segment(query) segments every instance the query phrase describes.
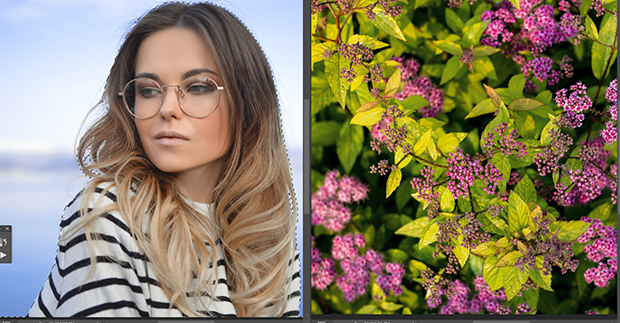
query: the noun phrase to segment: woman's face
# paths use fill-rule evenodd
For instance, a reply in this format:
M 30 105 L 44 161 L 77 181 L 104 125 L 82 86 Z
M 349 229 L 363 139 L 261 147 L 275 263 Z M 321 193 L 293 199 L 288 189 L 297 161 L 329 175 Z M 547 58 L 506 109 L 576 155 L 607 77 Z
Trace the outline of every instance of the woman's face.
M 166 94 L 159 112 L 152 117 L 145 119 L 134 118 L 141 142 L 148 157 L 155 166 L 162 171 L 172 174 L 179 179 L 202 179 L 215 183 L 223 170 L 231 144 L 231 136 L 229 132 L 230 110 L 225 89 L 220 92 L 220 99 L 215 112 L 204 118 L 196 118 L 188 115 L 180 107 L 176 92 L 177 87 L 163 87 Z M 223 86 L 223 81 L 210 49 L 199 35 L 190 29 L 174 28 L 156 32 L 146 38 L 141 44 L 138 50 L 135 67 L 135 77 L 150 77 L 162 85 L 179 85 L 190 75 L 206 76 L 214 80 L 219 86 Z

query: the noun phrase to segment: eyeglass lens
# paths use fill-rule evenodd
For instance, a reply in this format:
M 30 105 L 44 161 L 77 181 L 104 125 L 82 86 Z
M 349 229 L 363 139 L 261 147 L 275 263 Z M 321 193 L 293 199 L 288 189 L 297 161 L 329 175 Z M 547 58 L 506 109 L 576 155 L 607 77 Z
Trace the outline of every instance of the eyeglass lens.
M 219 104 L 220 96 L 220 92 L 216 83 L 208 77 L 200 76 L 194 76 L 185 80 L 179 85 L 176 93 L 181 107 L 188 115 L 200 118 L 205 117 L 213 113 Z M 130 81 L 125 87 L 123 94 L 126 106 L 132 114 L 138 118 L 148 118 L 153 116 L 158 113 L 164 101 L 165 90 L 155 80 L 148 78 L 137 78 Z

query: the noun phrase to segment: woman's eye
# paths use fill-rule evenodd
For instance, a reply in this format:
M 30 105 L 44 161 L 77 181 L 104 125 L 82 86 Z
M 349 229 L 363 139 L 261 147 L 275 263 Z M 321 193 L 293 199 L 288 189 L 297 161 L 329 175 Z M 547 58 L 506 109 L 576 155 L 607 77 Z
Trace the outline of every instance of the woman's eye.
M 215 87 L 208 84 L 200 83 L 196 83 L 198 84 L 193 84 L 187 87 L 185 93 L 198 95 L 203 94 L 208 94 L 214 91 Z
M 138 92 L 141 97 L 146 99 L 151 98 L 158 97 L 160 94 L 160 90 L 156 88 L 146 87 L 138 89 Z

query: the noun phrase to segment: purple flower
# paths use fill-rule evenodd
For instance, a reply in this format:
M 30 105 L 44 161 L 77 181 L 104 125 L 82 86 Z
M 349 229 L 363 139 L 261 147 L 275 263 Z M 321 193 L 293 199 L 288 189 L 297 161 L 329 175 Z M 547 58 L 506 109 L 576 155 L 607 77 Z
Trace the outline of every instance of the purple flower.
M 361 201 L 367 197 L 368 187 L 354 177 L 344 176 L 339 180 L 337 171 L 329 171 L 325 176 L 323 184 L 312 196 L 312 208 L 311 223 L 314 225 L 322 225 L 326 228 L 339 233 L 349 222 L 351 217 L 351 211 L 345 204 Z

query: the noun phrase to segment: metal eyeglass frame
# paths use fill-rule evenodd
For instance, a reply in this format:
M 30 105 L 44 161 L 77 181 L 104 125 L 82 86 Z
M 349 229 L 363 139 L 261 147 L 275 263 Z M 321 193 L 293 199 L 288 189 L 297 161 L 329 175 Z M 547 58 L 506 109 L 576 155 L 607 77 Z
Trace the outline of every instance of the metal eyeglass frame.
M 224 90 L 224 87 L 219 85 L 216 81 L 209 77 L 205 76 L 191 76 L 182 81 L 179 85 L 175 85 L 171 84 L 167 85 L 161 85 L 155 80 L 151 78 L 145 77 L 135 78 L 127 82 L 122 91 L 117 94 L 122 97 L 125 106 L 132 116 L 139 119 L 148 119 L 158 114 L 161 109 L 162 108 L 166 93 L 165 88 L 168 87 L 172 87 L 176 88 L 178 104 L 182 111 L 189 116 L 200 119 L 205 118 L 214 113 L 218 109 L 221 98 L 221 92 L 218 98 L 218 102 L 215 108 L 208 114 L 204 116 L 196 116 L 191 114 L 187 111 L 183 107 L 181 103 L 181 98 L 185 96 L 185 95 L 181 89 L 180 86 L 188 80 L 195 78 L 203 78 L 207 79 L 211 81 L 216 85 L 216 89 L 220 91 Z M 150 116 L 146 117 L 140 117 L 135 114 L 128 105 L 127 100 L 125 96 L 125 90 L 130 83 L 139 79 L 147 79 L 155 83 L 161 90 L 160 101 L 160 105 L 156 112 Z

